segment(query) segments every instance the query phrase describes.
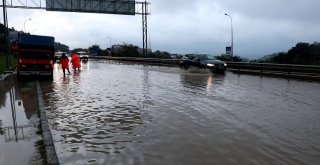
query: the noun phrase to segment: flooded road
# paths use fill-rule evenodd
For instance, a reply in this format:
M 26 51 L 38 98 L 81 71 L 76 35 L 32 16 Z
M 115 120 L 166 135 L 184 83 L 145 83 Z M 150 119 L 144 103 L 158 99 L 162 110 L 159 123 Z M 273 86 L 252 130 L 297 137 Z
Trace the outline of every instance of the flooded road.
M 153 165 L 183 165 L 242 164 L 320 164 L 320 83 L 309 82 L 245 75 L 239 75 L 228 72 L 224 75 L 215 75 L 205 71 L 196 70 L 186 71 L 175 68 L 134 65 L 122 65 L 99 61 L 90 61 L 83 64 L 81 72 L 72 74 L 64 78 L 61 70 L 57 65 L 55 71 L 54 82 L 41 82 L 41 86 L 51 129 L 60 163 L 65 165 L 82 164 Z

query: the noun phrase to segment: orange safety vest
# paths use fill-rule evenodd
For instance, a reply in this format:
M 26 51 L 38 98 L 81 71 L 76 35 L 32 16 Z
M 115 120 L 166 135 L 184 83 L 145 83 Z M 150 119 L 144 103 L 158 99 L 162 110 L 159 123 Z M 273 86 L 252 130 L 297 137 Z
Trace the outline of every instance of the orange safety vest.
M 61 58 L 60 61 L 61 64 L 63 69 L 65 69 L 69 68 L 69 59 L 67 58 Z
M 74 54 L 72 55 L 71 56 L 71 60 L 73 67 L 73 69 L 80 68 L 81 66 L 79 56 L 75 54 Z

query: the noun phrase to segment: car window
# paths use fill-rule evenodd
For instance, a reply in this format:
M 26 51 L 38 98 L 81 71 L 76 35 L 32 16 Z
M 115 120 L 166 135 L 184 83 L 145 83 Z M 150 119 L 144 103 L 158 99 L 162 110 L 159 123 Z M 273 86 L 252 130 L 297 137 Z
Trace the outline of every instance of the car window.
M 217 60 L 214 56 L 208 55 L 201 55 L 200 58 L 202 60 Z

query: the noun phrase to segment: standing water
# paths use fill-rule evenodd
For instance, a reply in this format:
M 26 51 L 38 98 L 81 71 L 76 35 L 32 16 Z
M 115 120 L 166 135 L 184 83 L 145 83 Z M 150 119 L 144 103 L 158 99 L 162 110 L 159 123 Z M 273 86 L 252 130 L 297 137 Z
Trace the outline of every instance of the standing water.
M 37 106 L 37 100 L 34 82 L 17 82 L 13 76 L 9 76 L 6 80 L 0 80 L 0 165 L 15 165 L 32 164 L 34 165 L 43 163 L 39 148 L 42 141 L 41 135 L 38 128 L 39 122 L 39 118 L 37 114 L 38 107 Z
M 186 71 L 176 68 L 113 64 L 102 61 L 90 61 L 82 64 L 82 71 L 63 78 L 62 70 L 57 66 L 53 83 L 47 82 L 41 82 L 47 113 L 57 152 L 60 163 L 68 165 L 79 164 L 121 164 L 128 165 L 132 164 L 147 165 L 182 165 L 241 164 L 320 164 L 320 84 L 316 83 L 283 79 L 233 74 L 229 72 L 223 75 L 216 75 L 209 72 L 200 70 Z

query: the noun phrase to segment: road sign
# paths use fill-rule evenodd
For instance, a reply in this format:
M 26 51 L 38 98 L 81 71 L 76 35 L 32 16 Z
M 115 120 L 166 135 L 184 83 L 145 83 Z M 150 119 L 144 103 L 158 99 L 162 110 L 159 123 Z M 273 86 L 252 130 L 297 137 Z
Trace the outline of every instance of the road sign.
M 230 55 L 232 51 L 232 48 L 230 47 L 226 47 L 226 54 Z
M 135 15 L 136 10 L 135 9 L 135 0 L 82 0 L 62 0 L 64 1 L 58 0 L 46 0 L 46 10 L 49 11 L 55 11 L 76 12 L 95 13 L 116 14 L 131 15 Z

